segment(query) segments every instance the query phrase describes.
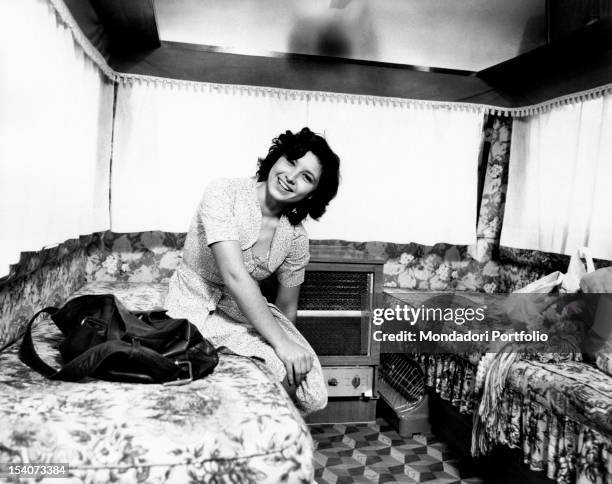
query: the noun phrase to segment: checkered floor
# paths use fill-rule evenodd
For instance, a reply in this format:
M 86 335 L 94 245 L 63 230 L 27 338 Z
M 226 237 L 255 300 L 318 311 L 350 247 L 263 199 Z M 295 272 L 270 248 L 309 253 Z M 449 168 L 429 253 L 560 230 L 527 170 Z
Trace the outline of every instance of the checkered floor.
M 403 438 L 383 420 L 379 419 L 375 424 L 361 424 L 311 425 L 310 429 L 315 443 L 315 477 L 318 484 L 378 483 L 419 483 L 472 484 L 483 483 L 481 479 L 471 476 L 460 476 L 458 461 L 454 459 L 446 445 L 438 441 L 432 436 L 415 435 L 411 438 Z

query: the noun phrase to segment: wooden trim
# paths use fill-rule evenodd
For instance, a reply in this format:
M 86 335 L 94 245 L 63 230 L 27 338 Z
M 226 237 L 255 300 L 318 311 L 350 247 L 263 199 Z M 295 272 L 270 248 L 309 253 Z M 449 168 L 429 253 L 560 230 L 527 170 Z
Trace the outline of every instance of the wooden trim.
M 612 82 L 612 22 L 607 18 L 562 39 L 554 40 L 548 45 L 533 50 L 522 55 L 486 69 L 478 73 L 478 77 L 496 89 L 507 93 L 514 101 L 516 107 L 533 105 L 559 97 L 591 89 L 598 86 L 603 86 Z
M 382 265 L 376 268 L 374 276 L 374 302 L 373 309 L 376 308 L 382 307 L 383 301 L 383 274 Z M 370 340 L 370 356 L 373 363 L 378 364 L 380 361 L 380 348 L 381 342 L 373 340 L 374 325 L 372 321 L 373 317 L 371 317 L 370 320 L 369 336 Z
M 363 316 L 365 312 L 360 310 L 306 310 L 298 309 L 297 314 L 298 317 L 317 317 L 325 319 L 325 318 L 348 317 L 359 317 Z
M 412 71 L 439 73 L 473 77 L 477 75 L 476 71 L 437 67 L 395 63 L 352 58 L 297 53 L 268 51 L 262 51 L 260 52 L 253 52 L 247 55 L 256 57 L 266 57 L 296 61 L 309 61 L 322 62 L 334 64 L 345 64 L 364 65 L 376 67 L 400 69 Z M 188 43 L 172 41 L 162 41 L 162 45 L 204 52 L 209 52 L 242 55 L 246 55 L 239 50 L 235 49 L 209 45 Z
M 366 272 L 375 273 L 379 265 L 367 263 L 330 262 L 311 261 L 308 265 L 306 269 L 308 271 L 342 272 Z M 379 267 L 383 267 L 381 263 Z
M 375 306 L 376 297 L 376 293 L 374 292 L 375 276 L 373 273 L 368 273 L 368 291 L 367 295 L 368 299 L 364 304 L 364 308 L 367 308 L 367 312 L 362 315 L 361 324 L 362 329 L 361 338 L 361 348 L 367 348 L 367 354 L 371 356 L 373 347 L 372 335 L 373 317 L 372 311 Z
M 318 356 L 322 366 L 336 366 L 359 365 L 361 366 L 366 365 L 377 365 L 379 362 L 379 358 L 371 355 L 320 355 Z
M 297 90 L 330 92 L 446 102 L 467 101 L 503 107 L 512 106 L 505 97 L 491 89 L 485 81 L 469 75 L 461 75 L 444 72 L 424 72 L 420 70 L 411 70 L 403 66 L 301 55 L 292 55 L 280 57 L 253 56 L 203 50 L 198 45 L 170 43 L 163 41 L 160 47 L 146 52 L 123 52 L 112 56 L 111 65 L 115 71 L 122 73 L 210 83 L 255 86 Z

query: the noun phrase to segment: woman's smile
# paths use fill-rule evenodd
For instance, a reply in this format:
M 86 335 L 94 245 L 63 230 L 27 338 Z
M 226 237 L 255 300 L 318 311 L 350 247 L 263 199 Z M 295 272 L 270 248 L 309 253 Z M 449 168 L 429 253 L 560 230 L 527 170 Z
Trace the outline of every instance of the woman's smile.
M 278 179 L 278 183 L 282 190 L 287 192 L 292 193 L 293 191 L 293 189 L 289 186 L 289 182 L 284 182 L 280 176 L 276 179 Z
M 269 173 L 267 187 L 268 195 L 277 203 L 285 204 L 298 202 L 308 196 L 317 188 L 322 172 L 321 164 L 317 157 L 311 152 L 307 152 L 304 156 L 296 160 L 289 159 L 282 155 L 272 167 Z

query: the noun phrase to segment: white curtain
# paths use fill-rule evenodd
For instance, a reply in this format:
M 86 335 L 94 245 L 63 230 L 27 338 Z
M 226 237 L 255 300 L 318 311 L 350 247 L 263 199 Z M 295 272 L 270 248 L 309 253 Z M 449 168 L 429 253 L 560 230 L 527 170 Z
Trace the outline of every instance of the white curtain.
M 572 255 L 582 246 L 590 247 L 593 257 L 611 260 L 612 254 L 612 96 L 608 94 L 601 97 L 554 108 L 546 113 L 514 120 L 510 161 L 509 182 L 501 243 L 506 246 Z
M 295 130 L 303 127 L 306 117 L 306 105 L 298 99 L 282 99 L 236 93 L 229 90 L 195 91 L 176 84 L 142 83 L 120 87 L 117 98 L 116 122 L 113 151 L 111 221 L 112 231 L 119 232 L 162 230 L 172 232 L 186 232 L 192 215 L 202 196 L 202 189 L 213 178 L 248 176 L 255 175 L 258 158 L 266 155 L 272 139 L 285 129 Z
M 475 239 L 477 161 L 481 135 L 482 112 L 456 110 L 435 105 L 394 105 L 390 103 L 359 103 L 357 97 L 336 95 L 320 96 L 283 90 L 215 86 L 133 79 L 119 87 L 112 171 L 111 229 L 118 232 L 153 230 L 185 232 L 207 181 L 220 176 L 249 176 L 254 174 L 258 157 L 265 155 L 273 137 L 288 129 L 294 131 L 306 126 L 324 135 L 341 159 L 342 182 L 339 195 L 321 221 L 307 225 L 312 238 L 407 242 L 472 244 Z
M 309 107 L 309 123 L 312 129 L 324 133 L 332 148 L 337 150 L 342 161 L 342 184 L 337 196 L 320 222 L 309 223 L 307 227 L 310 237 L 318 239 L 342 239 L 358 241 L 376 240 L 400 243 L 415 242 L 430 245 L 440 242 L 459 244 L 474 244 L 476 239 L 475 228 L 477 200 L 477 168 L 479 149 L 482 137 L 482 114 L 439 107 L 401 107 L 355 104 L 313 100 Z
M 0 70 L 0 277 L 7 274 L 9 265 L 17 262 L 21 251 L 32 251 L 76 237 L 109 228 L 108 175 L 112 121 L 113 86 L 74 41 L 70 30 L 57 21 L 54 10 L 45 0 L 0 1 Z

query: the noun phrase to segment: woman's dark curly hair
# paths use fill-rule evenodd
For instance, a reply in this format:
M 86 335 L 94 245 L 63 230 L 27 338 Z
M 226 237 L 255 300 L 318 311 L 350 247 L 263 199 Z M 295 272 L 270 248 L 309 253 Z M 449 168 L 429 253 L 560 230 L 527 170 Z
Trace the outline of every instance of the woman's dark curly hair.
M 274 139 L 266 157 L 258 159 L 257 181 L 264 181 L 268 179 L 269 172 L 278 159 L 283 156 L 290 160 L 297 160 L 310 151 L 317 157 L 322 167 L 322 173 L 317 187 L 309 197 L 285 208 L 282 213 L 287 216 L 292 225 L 297 225 L 309 215 L 316 220 L 324 214 L 329 203 L 337 194 L 340 179 L 339 168 L 340 158 L 333 152 L 324 138 L 312 132 L 309 128 L 305 127 L 298 133 L 294 134 L 289 130 Z

